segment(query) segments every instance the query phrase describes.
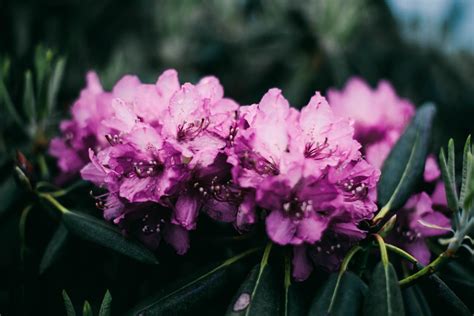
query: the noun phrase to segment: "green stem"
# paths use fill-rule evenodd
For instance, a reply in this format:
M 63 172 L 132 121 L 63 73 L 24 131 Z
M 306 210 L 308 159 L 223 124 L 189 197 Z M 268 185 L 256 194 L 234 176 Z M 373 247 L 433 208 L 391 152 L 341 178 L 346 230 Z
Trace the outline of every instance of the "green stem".
M 47 200 L 56 208 L 62 213 L 64 214 L 70 212 L 70 211 L 56 200 L 51 194 L 45 193 L 39 193 L 39 197 L 43 198 Z
M 47 165 L 44 155 L 40 154 L 38 157 L 38 163 L 41 175 L 43 179 L 48 179 L 50 175 L 48 166 Z
M 386 248 L 392 252 L 406 259 L 412 263 L 414 264 L 418 264 L 418 260 L 410 254 L 404 250 L 400 248 L 390 244 L 385 244 Z
M 436 272 L 436 271 L 451 255 L 446 252 L 442 252 L 436 259 L 426 266 L 417 272 L 399 281 L 399 285 L 405 287 L 410 285 L 414 283 L 414 282 L 422 277 L 430 275 Z
M 291 269 L 290 256 L 289 251 L 288 251 L 285 256 L 285 273 L 284 282 L 285 294 L 284 307 L 285 315 L 287 315 L 288 309 L 288 301 L 289 289 L 291 285 Z
M 20 256 L 22 261 L 24 260 L 24 256 L 26 248 L 26 221 L 30 211 L 32 207 L 32 205 L 28 205 L 28 206 L 24 208 L 21 214 L 19 224 L 19 232 L 21 248 L 20 251 Z
M 383 265 L 386 266 L 388 265 L 389 261 L 388 259 L 387 248 L 383 239 L 380 235 L 376 234 L 374 234 L 374 236 L 379 245 L 380 252 Z

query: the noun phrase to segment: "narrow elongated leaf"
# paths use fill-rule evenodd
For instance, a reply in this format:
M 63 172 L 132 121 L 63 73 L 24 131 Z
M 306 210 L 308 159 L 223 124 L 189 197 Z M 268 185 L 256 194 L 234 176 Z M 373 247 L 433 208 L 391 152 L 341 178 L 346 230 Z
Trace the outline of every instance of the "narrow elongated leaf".
M 62 293 L 63 298 L 67 316 L 74 316 L 76 315 L 74 307 L 70 298 L 65 290 L 63 290 Z
M 471 136 L 469 135 L 466 141 L 463 152 L 463 163 L 461 183 L 460 196 L 460 202 L 462 206 L 463 204 L 467 194 L 468 188 L 468 184 L 470 181 L 472 165 L 472 160 L 471 162 L 468 158 L 468 154 L 471 153 Z M 451 145 L 452 140 L 451 138 L 450 143 Z
M 52 72 L 48 88 L 47 95 L 47 112 L 48 116 L 52 112 L 56 105 L 57 101 L 57 97 L 65 66 L 65 59 L 61 58 L 56 63 Z
M 25 114 L 29 120 L 30 123 L 34 123 L 36 120 L 36 109 L 35 98 L 33 88 L 33 81 L 31 71 L 27 71 L 25 75 L 24 89 L 23 100 L 23 110 Z
M 451 176 L 450 168 L 446 159 L 443 148 L 442 148 L 439 156 L 440 166 L 442 177 L 445 187 L 446 197 L 448 205 L 451 210 L 458 210 L 458 199 L 455 178 Z
M 15 106 L 12 101 L 9 93 L 3 80 L 3 75 L 2 77 L 0 73 L 0 107 L 5 109 L 3 111 L 2 109 L 2 114 L 4 113 L 8 115 L 19 127 L 23 128 L 24 125 L 22 120 L 15 107 Z
M 402 293 L 404 304 L 404 308 L 407 316 L 430 316 L 431 313 L 428 307 L 427 309 L 426 300 L 425 302 L 422 293 L 417 294 L 417 287 L 413 286 L 403 290 Z
M 378 204 L 389 209 L 397 209 L 403 205 L 411 194 L 418 181 L 422 178 L 426 157 L 428 152 L 432 123 L 436 111 L 434 105 L 430 104 L 425 104 L 418 109 L 415 116 L 406 130 L 397 142 L 391 151 L 383 166 L 381 178 L 378 184 Z
M 426 293 L 433 310 L 435 310 L 441 314 L 453 316 L 466 316 L 473 315 L 469 309 L 453 291 L 448 287 L 444 281 L 439 278 L 435 273 L 431 275 L 422 279 L 419 283 L 424 293 Z
M 367 285 L 357 276 L 350 272 L 344 272 L 340 279 L 339 284 L 337 284 L 338 278 L 338 274 L 336 273 L 332 274 L 316 295 L 311 305 L 310 310 L 308 315 L 316 316 L 331 315 L 342 315 L 357 315 L 361 310 L 364 297 L 367 292 Z
M 389 261 L 386 266 L 380 261 L 376 266 L 373 273 L 368 293 L 365 299 L 364 306 L 364 315 L 369 316 L 378 316 L 382 315 L 389 316 L 395 316 L 404 315 L 403 301 L 396 273 L 391 263 Z
M 279 311 L 279 294 L 278 287 L 276 284 L 276 278 L 272 271 L 271 266 L 265 263 L 266 264 L 259 264 L 254 267 L 247 278 L 240 287 L 228 308 L 226 315 L 230 316 L 231 315 L 254 315 L 258 316 L 265 315 L 277 315 Z
M 93 316 L 93 314 L 92 309 L 90 304 L 87 300 L 84 302 L 82 316 Z
M 100 220 L 87 214 L 69 211 L 63 212 L 62 220 L 68 230 L 72 233 L 84 239 L 98 244 L 111 249 L 142 262 L 152 264 L 157 264 L 158 262 L 153 253 L 141 244 L 125 238 L 118 229 L 118 228 L 102 220 Z
M 66 227 L 61 223 L 56 230 L 49 243 L 48 244 L 41 260 L 39 269 L 41 275 L 44 271 L 50 267 L 60 255 L 64 248 L 67 242 L 69 233 Z
M 164 289 L 155 295 L 146 299 L 126 314 L 129 315 L 138 315 L 142 316 L 149 315 L 167 315 L 171 314 L 175 315 L 184 314 L 204 304 L 208 304 L 215 296 L 220 296 L 234 277 L 241 275 L 240 271 L 235 263 L 254 252 L 256 250 L 250 250 L 241 254 L 231 258 L 219 265 L 215 265 L 193 274 Z
M 112 297 L 109 291 L 107 290 L 102 301 L 101 306 L 99 312 L 99 316 L 109 316 L 111 315 L 111 311 Z

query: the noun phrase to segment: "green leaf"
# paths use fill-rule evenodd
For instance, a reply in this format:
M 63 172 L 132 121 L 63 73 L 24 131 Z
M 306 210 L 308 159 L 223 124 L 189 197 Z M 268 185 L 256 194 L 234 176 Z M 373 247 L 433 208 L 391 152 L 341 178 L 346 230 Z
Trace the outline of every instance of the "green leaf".
M 468 184 L 473 180 L 470 180 L 470 179 L 472 175 L 472 159 L 469 159 L 469 155 L 471 152 L 471 136 L 469 135 L 465 143 L 463 153 L 463 161 L 462 176 L 460 194 L 460 204 L 463 205 L 467 194 L 468 188 Z M 453 142 L 451 138 L 449 145 Z
M 90 304 L 87 300 L 84 302 L 82 315 L 85 316 L 93 316 L 93 314 L 92 309 Z
M 41 274 L 51 266 L 60 255 L 64 248 L 67 242 L 69 233 L 65 226 L 61 223 L 56 230 L 50 241 L 47 246 L 42 258 L 39 269 L 40 273 Z
M 65 290 L 63 290 L 62 293 L 63 298 L 67 316 L 74 316 L 76 315 L 74 307 L 70 298 Z
M 125 238 L 118 228 L 104 221 L 84 213 L 67 211 L 63 213 L 62 220 L 68 230 L 72 233 L 84 239 L 98 244 L 111 249 L 142 262 L 152 264 L 157 264 L 158 262 L 153 253 L 141 244 Z
M 300 289 L 299 288 L 299 284 L 295 284 L 291 282 L 291 265 L 290 258 L 287 254 L 285 257 L 285 268 L 284 291 L 284 299 L 283 310 L 281 314 L 285 316 L 294 316 L 306 314 L 306 307 L 303 301 Z
M 382 174 L 377 188 L 378 192 L 378 202 L 380 206 L 384 206 L 384 209 L 389 210 L 397 209 L 403 205 L 412 193 L 414 188 L 423 175 L 425 161 L 428 153 L 432 123 L 436 110 L 433 104 L 425 104 L 419 108 L 415 116 L 406 130 L 394 146 L 384 164 L 382 170 Z
M 307 315 L 342 315 L 355 315 L 359 314 L 362 308 L 363 299 L 367 292 L 367 285 L 357 276 L 350 272 L 344 272 L 338 282 L 339 273 L 333 273 L 318 292 L 312 302 L 309 314 Z
M 236 262 L 256 251 L 256 249 L 252 249 L 241 254 L 228 259 L 218 266 L 214 265 L 210 268 L 203 270 L 173 284 L 156 295 L 146 299 L 131 310 L 127 315 L 159 315 L 178 314 L 188 312 L 199 306 L 206 303 L 221 293 L 226 287 L 230 277 L 236 272 L 232 269 Z
M 389 262 L 385 265 L 381 262 L 379 262 L 374 269 L 369 287 L 368 293 L 365 299 L 364 306 L 364 315 L 371 316 L 378 316 L 382 315 L 389 316 L 393 316 L 404 315 L 403 301 L 396 273 L 391 263 Z
M 278 286 L 276 283 L 276 278 L 270 266 L 265 263 L 260 263 L 254 267 L 247 278 L 241 286 L 230 304 L 226 313 L 227 316 L 234 315 L 277 315 L 279 312 L 279 295 Z
M 19 115 L 12 101 L 9 93 L 7 89 L 4 81 L 2 76 L 0 74 L 0 106 L 4 108 L 5 109 L 1 112 L 7 114 L 20 128 L 24 129 L 24 125 L 23 121 Z
M 426 297 L 429 298 L 429 302 L 432 310 L 436 310 L 438 314 L 444 314 L 452 316 L 468 316 L 472 315 L 469 309 L 455 293 L 448 287 L 444 281 L 439 278 L 435 273 L 425 278 L 421 279 L 419 283 L 424 293 L 427 293 Z
M 102 301 L 101 306 L 99 312 L 99 316 L 109 316 L 111 315 L 111 311 L 112 297 L 109 291 L 110 290 L 107 290 Z
M 403 289 L 402 293 L 404 304 L 404 308 L 407 316 L 430 316 L 431 312 L 423 295 L 419 290 L 416 285 Z
M 0 217 L 7 213 L 11 206 L 17 198 L 18 196 L 17 184 L 12 176 L 8 176 L 1 184 L 0 182 L 0 197 L 2 198 L 2 202 L 0 204 Z
M 33 125 L 36 121 L 36 109 L 35 98 L 33 88 L 33 83 L 31 71 L 27 71 L 25 74 L 24 88 L 23 99 L 23 110 L 29 121 Z
M 51 114 L 55 107 L 57 102 L 57 97 L 58 93 L 65 67 L 65 58 L 60 58 L 56 63 L 53 70 L 49 83 L 47 94 L 47 115 Z
M 445 187 L 446 196 L 449 208 L 454 211 L 458 209 L 458 200 L 456 186 L 455 178 L 451 174 L 449 164 L 446 160 L 445 154 L 443 149 L 441 149 L 439 158 L 442 177 Z

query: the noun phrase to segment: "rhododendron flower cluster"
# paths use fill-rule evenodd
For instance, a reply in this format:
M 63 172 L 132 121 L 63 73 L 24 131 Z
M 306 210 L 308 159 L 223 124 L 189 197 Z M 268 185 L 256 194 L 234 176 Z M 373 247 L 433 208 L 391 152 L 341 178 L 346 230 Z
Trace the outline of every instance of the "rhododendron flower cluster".
M 61 170 L 70 173 L 80 171 L 82 178 L 90 181 L 107 191 L 96 197 L 98 206 L 103 209 L 105 218 L 120 226 L 125 233 L 134 235 L 150 247 L 156 248 L 162 238 L 173 246 L 179 254 L 184 254 L 189 246 L 188 232 L 196 228 L 199 214 L 205 214 L 218 221 L 231 223 L 241 232 L 248 230 L 261 219 L 271 240 L 277 244 L 294 246 L 293 275 L 298 279 L 305 279 L 312 270 L 311 260 L 330 269 L 337 267 L 343 254 L 355 243 L 367 235 L 359 226 L 361 222 L 372 218 L 377 209 L 375 202 L 375 188 L 381 172 L 362 158 L 359 142 L 354 139 L 354 127 L 351 119 L 336 114 L 324 98 L 317 92 L 300 112 L 291 107 L 279 89 L 270 89 L 257 104 L 242 106 L 224 96 L 223 88 L 215 77 L 205 77 L 196 84 L 186 83 L 180 85 L 176 70 L 166 70 L 154 84 L 143 84 L 135 76 L 126 76 L 119 81 L 110 93 L 103 91 L 94 73 L 88 74 L 88 85 L 72 108 L 73 118 L 60 125 L 64 137 L 53 140 L 50 152 L 58 158 Z
M 376 89 L 372 89 L 369 85 L 359 78 L 352 78 L 342 91 L 330 90 L 328 94 L 329 100 L 334 112 L 344 117 L 355 119 L 355 137 L 362 145 L 362 151 L 369 163 L 378 168 L 382 168 L 383 163 L 415 112 L 415 107 L 407 100 L 400 98 L 389 83 L 381 80 Z M 430 254 L 424 238 L 442 235 L 449 231 L 450 223 L 449 219 L 441 212 L 446 206 L 444 186 L 440 178 L 440 170 L 434 157 L 430 154 L 425 162 L 424 181 L 434 187 L 431 197 L 427 192 L 420 192 L 413 195 L 402 209 L 397 212 L 397 221 L 395 229 L 389 238 L 394 243 L 404 248 L 424 264 L 428 263 L 430 259 Z

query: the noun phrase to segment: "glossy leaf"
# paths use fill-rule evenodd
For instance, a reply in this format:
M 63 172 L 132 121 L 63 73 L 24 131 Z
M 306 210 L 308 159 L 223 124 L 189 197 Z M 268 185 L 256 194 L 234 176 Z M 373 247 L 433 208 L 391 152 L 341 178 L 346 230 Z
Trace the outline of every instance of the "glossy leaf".
M 276 283 L 276 278 L 271 268 L 268 264 L 264 263 L 255 266 L 250 273 L 237 292 L 228 308 L 226 315 L 254 315 L 258 316 L 263 315 L 277 315 L 279 311 L 279 295 L 278 286 Z
M 406 130 L 397 142 L 391 151 L 382 168 L 382 175 L 377 187 L 378 191 L 378 201 L 379 205 L 391 210 L 397 209 L 403 205 L 412 193 L 418 181 L 422 179 L 426 157 L 428 153 L 432 122 L 436 111 L 434 105 L 430 104 L 425 104 L 419 108 L 415 116 Z
M 72 233 L 84 239 L 98 244 L 116 251 L 136 260 L 146 263 L 153 264 L 159 263 L 153 253 L 141 244 L 125 238 L 118 228 L 104 221 L 84 213 L 67 211 L 63 213 L 62 220 L 68 230 Z
M 102 301 L 101 306 L 99 312 L 99 316 L 109 316 L 111 315 L 111 311 L 112 297 L 109 291 L 107 290 Z
M 369 316 L 378 316 L 382 315 L 391 316 L 395 316 L 404 315 L 403 301 L 395 270 L 390 262 L 385 265 L 381 262 L 379 262 L 374 269 L 369 287 L 368 293 L 365 299 L 364 306 L 364 315 Z
M 63 290 L 62 293 L 63 298 L 67 316 L 74 316 L 76 315 L 74 307 L 70 298 L 65 290 Z
M 66 227 L 61 223 L 56 230 L 46 248 L 42 258 L 39 269 L 40 273 L 41 274 L 51 266 L 60 255 L 64 248 L 67 242 L 69 233 Z
M 339 284 L 337 284 L 339 273 L 333 273 L 318 292 L 313 300 L 308 315 L 320 316 L 318 315 L 357 315 L 361 310 L 364 297 L 367 292 L 367 285 L 356 275 L 350 272 L 344 272 L 341 276 Z
M 435 273 L 431 275 L 422 279 L 419 283 L 423 291 L 427 296 L 432 307 L 432 310 L 435 310 L 441 314 L 448 314 L 451 316 L 468 316 L 472 315 L 469 309 L 455 293 L 448 287 L 444 281 L 439 278 Z
M 403 289 L 402 293 L 404 304 L 404 308 L 407 316 L 430 316 L 431 312 L 423 295 L 419 290 L 417 286 L 416 285 Z
M 255 250 L 250 250 L 241 254 L 231 258 L 220 264 L 191 275 L 184 279 L 179 281 L 158 293 L 158 294 L 146 299 L 131 310 L 127 315 L 158 315 L 179 314 L 184 314 L 205 303 L 217 296 L 226 288 L 230 279 L 236 271 L 233 270 L 234 264 L 251 253 L 255 252 Z

